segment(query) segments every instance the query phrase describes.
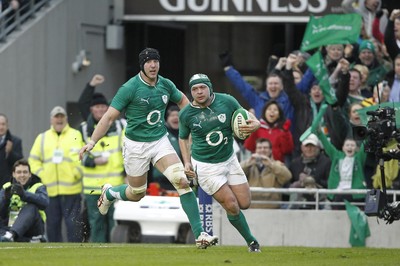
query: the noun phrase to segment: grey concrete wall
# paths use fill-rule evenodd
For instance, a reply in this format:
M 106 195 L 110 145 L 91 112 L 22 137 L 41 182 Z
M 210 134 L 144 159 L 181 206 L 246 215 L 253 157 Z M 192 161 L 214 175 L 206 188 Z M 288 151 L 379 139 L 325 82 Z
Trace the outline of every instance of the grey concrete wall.
M 6 43 L 0 44 L 0 112 L 5 113 L 8 117 L 11 132 L 22 138 L 25 158 L 29 155 L 30 149 L 37 134 L 48 129 L 50 125 L 49 112 L 54 106 L 59 105 L 66 107 L 68 102 L 76 102 L 82 89 L 95 73 L 100 73 L 106 76 L 106 82 L 97 89 L 110 99 L 125 80 L 125 73 L 124 50 L 107 50 L 105 46 L 105 27 L 110 19 L 109 0 L 53 0 L 50 6 L 40 11 L 38 15 L 24 24 L 21 30 L 15 32 L 8 38 Z M 80 49 L 86 49 L 92 64 L 87 68 L 76 74 L 71 71 L 71 66 Z M 80 119 L 79 114 L 70 113 L 70 121 L 76 121 Z M 96 26 L 80 26 L 83 23 Z
M 248 222 L 253 235 L 257 238 L 262 246 L 294 246 L 317 247 L 351 247 L 349 240 L 351 224 L 346 211 L 285 210 L 248 209 L 243 212 Z M 366 241 L 366 247 L 387 248 L 400 248 L 400 222 L 396 221 L 392 224 L 388 225 L 382 220 L 377 221 L 376 217 L 368 217 L 368 222 L 371 234 Z M 245 241 L 227 219 L 225 211 L 218 205 L 214 204 L 214 234 L 220 236 L 220 245 L 246 245 Z

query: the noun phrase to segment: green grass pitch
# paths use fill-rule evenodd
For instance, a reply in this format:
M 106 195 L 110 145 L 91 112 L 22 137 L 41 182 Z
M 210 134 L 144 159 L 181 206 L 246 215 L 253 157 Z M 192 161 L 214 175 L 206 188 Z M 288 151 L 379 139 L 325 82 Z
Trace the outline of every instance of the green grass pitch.
M 262 247 L 262 253 L 249 253 L 246 246 L 214 246 L 204 250 L 198 249 L 193 245 L 165 244 L 104 244 L 84 243 L 80 244 L 68 243 L 0 243 L 0 266 L 62 266 L 84 266 L 88 265 L 101 266 L 146 265 L 150 266 L 161 265 L 186 265 L 190 266 L 197 265 L 209 266 L 218 265 L 247 265 L 252 266 L 261 265 L 265 266 L 274 265 L 300 265 L 320 265 L 335 265 L 370 266 L 400 265 L 400 249 L 356 248 L 321 248 L 299 247 Z

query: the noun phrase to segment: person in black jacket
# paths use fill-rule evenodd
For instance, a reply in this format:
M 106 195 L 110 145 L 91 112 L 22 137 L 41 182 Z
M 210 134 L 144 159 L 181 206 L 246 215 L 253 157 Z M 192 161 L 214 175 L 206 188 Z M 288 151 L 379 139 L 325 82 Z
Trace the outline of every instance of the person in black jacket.
M 273 72 L 282 77 L 285 91 L 289 97 L 290 102 L 295 111 L 295 121 L 302 121 L 302 123 L 296 123 L 293 132 L 293 138 L 295 146 L 295 149 L 293 153 L 293 159 L 301 154 L 301 148 L 300 137 L 307 129 L 311 125 L 314 118 L 319 111 L 320 108 L 326 101 L 318 82 L 314 82 L 308 94 L 302 92 L 298 89 L 296 87 L 293 76 L 293 65 L 296 60 L 296 56 L 291 54 L 286 58 L 281 58 Z M 338 73 L 338 81 L 336 95 L 338 101 L 334 104 L 329 106 L 320 125 L 321 129 L 328 136 L 335 147 L 340 147 L 342 146 L 348 130 L 347 124 L 343 123 L 339 124 L 331 122 L 342 118 L 342 113 L 339 107 L 343 106 L 348 93 L 349 76 L 345 59 L 341 59 L 338 64 L 338 68 L 343 70 Z
M 22 145 L 22 140 L 19 138 L 11 134 L 8 125 L 8 119 L 5 114 L 0 114 L 0 187 L 2 187 L 5 183 L 10 181 L 12 177 L 12 168 L 14 163 L 18 160 L 23 158 Z
M 49 203 L 49 198 L 47 192 L 46 186 L 42 184 L 39 177 L 31 174 L 30 166 L 28 161 L 22 159 L 15 162 L 12 172 L 13 176 L 12 182 L 5 183 L 0 191 L 0 230 L 3 234 L 0 238 L 0 242 L 45 242 L 45 224 L 46 216 L 44 212 Z
M 398 44 L 400 41 L 400 9 L 394 9 L 391 13 L 389 19 L 384 35 L 384 42 L 386 46 L 388 52 L 393 61 L 400 52 L 400 45 Z

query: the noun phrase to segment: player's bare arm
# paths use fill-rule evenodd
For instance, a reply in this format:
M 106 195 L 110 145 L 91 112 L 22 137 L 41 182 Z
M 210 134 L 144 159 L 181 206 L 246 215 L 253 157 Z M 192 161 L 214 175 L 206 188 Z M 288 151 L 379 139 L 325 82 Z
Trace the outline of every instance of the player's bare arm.
M 188 139 L 181 139 L 180 137 L 179 142 L 179 144 L 181 152 L 183 162 L 185 170 L 184 171 L 186 175 L 190 178 L 195 178 L 195 172 L 193 171 L 193 167 L 191 163 L 190 143 L 190 140 Z
M 180 102 L 178 103 L 177 104 L 179 108 L 180 109 L 181 109 L 187 105 L 188 103 L 189 105 L 189 101 L 185 94 L 182 93 L 182 98 Z
M 83 146 L 79 152 L 79 156 L 80 160 L 82 160 L 84 153 L 92 150 L 96 144 L 98 140 L 100 140 L 106 133 L 109 129 L 113 122 L 120 116 L 120 112 L 116 109 L 110 106 L 107 111 L 100 120 L 97 125 L 93 133 L 89 142 L 84 146 Z

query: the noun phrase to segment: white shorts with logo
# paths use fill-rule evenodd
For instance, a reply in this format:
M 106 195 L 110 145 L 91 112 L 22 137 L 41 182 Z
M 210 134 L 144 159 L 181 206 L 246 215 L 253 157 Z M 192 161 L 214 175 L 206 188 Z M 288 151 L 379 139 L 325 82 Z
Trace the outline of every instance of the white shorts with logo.
M 206 163 L 197 161 L 192 158 L 192 164 L 197 174 L 199 184 L 201 187 L 207 194 L 212 195 L 218 191 L 226 182 L 229 185 L 237 185 L 247 183 L 247 179 L 234 152 L 231 157 L 227 161 L 219 163 Z
M 149 171 L 150 167 L 150 162 L 154 165 L 158 160 L 167 155 L 171 154 L 176 153 L 166 134 L 159 140 L 151 142 L 139 142 L 131 140 L 124 136 L 123 148 L 122 153 L 123 154 L 125 171 L 129 176 L 140 176 Z

